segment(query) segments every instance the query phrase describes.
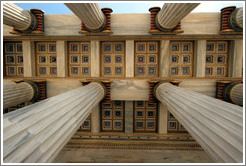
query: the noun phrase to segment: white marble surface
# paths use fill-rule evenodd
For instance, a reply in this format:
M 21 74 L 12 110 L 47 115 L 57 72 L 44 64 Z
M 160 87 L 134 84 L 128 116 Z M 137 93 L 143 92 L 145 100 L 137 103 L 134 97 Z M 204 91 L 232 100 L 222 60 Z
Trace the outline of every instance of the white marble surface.
M 159 76 L 162 77 L 169 77 L 169 60 L 170 62 L 169 58 L 170 54 L 169 55 L 170 44 L 170 40 L 161 40 L 160 43 L 160 49 L 159 62 L 160 60 L 159 65 Z
M 143 100 L 147 101 L 149 98 L 149 85 L 147 81 L 148 80 L 136 80 L 130 79 L 132 80 L 113 80 L 113 82 L 111 84 L 111 100 L 124 100 L 128 101 L 137 100 Z
M 244 21 L 243 16 L 243 7 L 241 7 L 240 9 L 239 7 L 237 14 L 236 13 L 236 18 L 238 26 L 242 27 L 243 29 L 243 19 Z
M 150 13 L 128 14 L 117 14 L 111 13 L 111 29 L 113 32 L 113 36 L 122 35 L 149 35 L 150 25 Z M 218 35 L 220 30 L 220 11 L 215 13 L 191 13 L 182 19 L 182 29 L 185 32 L 179 35 Z M 81 22 L 79 18 L 73 14 L 57 15 L 44 14 L 45 34 L 47 36 L 85 36 L 78 33 L 81 29 Z M 12 27 L 3 24 L 3 36 L 16 36 L 8 33 L 12 30 Z
M 24 102 L 29 102 L 34 96 L 34 91 L 32 86 L 28 83 L 24 82 L 20 83 L 8 82 L 4 82 L 3 85 L 3 109 L 9 108 L 10 107 L 15 106 Z
M 126 77 L 134 77 L 134 40 L 126 40 L 126 52 L 125 57 L 126 55 Z
M 111 88 L 111 99 L 114 100 L 128 100 L 126 101 L 142 100 L 147 101 L 149 98 L 149 88 L 148 79 L 123 79 L 125 80 L 112 79 Z M 213 97 L 215 97 L 216 93 L 216 80 L 212 79 L 180 79 L 181 83 L 180 82 L 180 87 L 181 87 L 192 90 L 199 93 Z M 59 94 L 81 87 L 81 82 L 77 79 L 71 79 L 67 78 L 61 79 L 48 78 L 47 81 L 47 98 L 52 97 Z M 8 82 L 14 79 L 4 79 L 4 82 Z
M 105 21 L 106 19 L 104 14 L 101 10 L 98 3 L 65 3 L 65 4 L 80 20 L 85 24 L 87 28 L 96 29 L 100 28 Z
M 67 49 L 66 51 L 67 46 L 67 42 L 63 40 L 59 41 L 56 41 L 56 45 L 57 55 L 56 53 L 57 59 L 57 77 L 66 77 L 68 75 L 67 60 Z
M 187 89 L 192 90 L 192 91 L 200 93 L 211 97 L 215 97 L 216 95 L 216 80 L 210 79 L 212 80 L 206 79 L 191 79 L 193 80 L 185 79 L 187 80 L 182 80 L 182 81 L 179 86 L 184 88 Z
M 47 98 L 55 96 L 59 94 L 61 94 L 70 90 L 71 90 L 81 87 L 82 83 L 77 80 L 69 79 L 51 79 L 47 80 Z
M 194 46 L 195 44 L 194 53 L 194 76 L 197 77 L 205 77 L 205 70 L 206 60 L 205 62 L 206 58 L 206 40 L 196 40 Z
M 32 77 L 36 75 L 35 70 L 36 72 L 35 68 L 36 70 L 35 63 L 36 63 L 35 60 L 35 46 L 34 41 L 28 41 L 24 40 L 23 42 L 22 40 L 23 54 L 23 59 L 24 73 L 24 77 Z
M 3 3 L 3 9 L 2 7 L 3 13 L 3 23 L 10 26 L 14 27 L 18 30 L 25 30 L 30 27 L 29 26 L 31 21 L 31 16 L 28 12 L 28 11 L 12 3 Z
M 99 83 L 90 83 L 89 85 L 75 89 L 59 95 L 36 103 L 9 113 L 5 114 L 3 118 L 3 163 L 34 163 L 51 162 L 74 134 L 82 123 L 89 115 L 92 111 L 104 97 L 104 89 Z
M 164 3 L 164 4 L 162 8 L 158 13 L 157 16 L 158 22 L 162 27 L 167 29 L 174 28 L 182 19 L 183 18 L 187 15 L 200 4 L 198 3 Z
M 230 64 L 229 62 L 230 68 L 230 76 L 233 77 L 242 77 L 243 58 L 243 40 L 233 40 L 231 46 L 231 54 L 229 58 L 230 58 Z
M 91 44 L 91 77 L 99 77 L 100 75 L 100 41 L 94 41 L 94 40 L 90 42 Z
M 185 128 L 189 133 L 213 159 L 217 162 L 235 163 L 239 163 L 243 162 L 243 108 L 239 106 L 232 104 L 204 95 L 182 88 L 174 86 L 168 83 L 164 83 L 159 86 L 156 91 L 156 95 L 159 100 L 164 104 L 166 104 L 168 109 L 175 117 Z
M 234 103 L 238 105 L 243 106 L 243 91 L 244 93 L 243 88 L 243 84 L 241 83 L 242 84 L 238 84 L 234 86 L 231 90 L 230 94 L 230 98 L 232 101 Z

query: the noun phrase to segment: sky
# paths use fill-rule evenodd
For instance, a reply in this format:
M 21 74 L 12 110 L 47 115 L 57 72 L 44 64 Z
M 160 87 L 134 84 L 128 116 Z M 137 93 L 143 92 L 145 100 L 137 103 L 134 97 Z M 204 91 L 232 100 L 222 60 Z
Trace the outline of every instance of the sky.
M 115 1 L 115 2 L 111 1 L 110 3 L 99 3 L 100 8 L 107 7 L 111 8 L 113 9 L 113 13 L 149 13 L 149 8 L 152 7 L 157 6 L 162 7 L 164 3 L 163 1 L 157 1 L 131 2 L 119 2 Z M 29 10 L 33 8 L 41 9 L 42 10 L 47 14 L 74 14 L 62 3 L 63 2 L 59 3 L 55 2 L 57 3 L 15 3 L 15 4 L 24 9 Z M 208 1 L 206 2 L 202 1 L 200 5 L 191 12 L 220 12 L 220 11 L 223 7 L 230 6 L 243 7 L 243 2 L 235 1 L 227 1 L 229 2 L 223 1 L 218 2 Z

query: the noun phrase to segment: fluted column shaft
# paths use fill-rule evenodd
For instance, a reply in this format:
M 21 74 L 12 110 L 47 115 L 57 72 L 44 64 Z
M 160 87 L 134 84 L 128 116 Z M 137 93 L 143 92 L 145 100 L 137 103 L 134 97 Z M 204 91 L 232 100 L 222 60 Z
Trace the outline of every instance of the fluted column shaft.
M 237 31 L 242 32 L 243 30 L 243 8 L 239 8 L 235 9 L 230 15 L 229 22 L 230 29 L 231 28 Z
M 12 3 L 4 3 L 3 6 L 3 23 L 7 25 L 12 26 L 16 29 L 21 31 L 25 30 L 29 28 L 32 22 L 32 17 L 30 13 L 27 10 L 23 9 Z
M 84 120 L 88 117 L 91 112 L 103 98 L 105 94 L 105 87 L 99 83 L 90 83 L 90 84 L 67 92 L 25 107 L 4 115 L 3 120 L 3 161 L 7 163 L 11 162 L 16 163 L 25 162 L 29 163 L 42 162 L 51 162 L 76 131 Z
M 238 24 L 242 29 L 243 27 L 243 8 L 239 8 L 237 14 L 236 15 L 236 19 Z
M 232 88 L 230 92 L 230 98 L 233 103 L 238 105 L 243 106 L 243 84 L 241 83 L 242 84 L 237 84 L 234 86 Z
M 31 100 L 34 96 L 34 90 L 32 86 L 28 83 L 24 82 L 20 83 L 8 82 L 4 82 L 3 85 L 3 109 L 10 108 L 8 107 L 15 106 L 24 102 L 27 102 Z
M 204 95 L 182 88 L 174 86 L 168 83 L 163 83 L 158 86 L 155 90 L 157 99 L 161 101 L 162 104 L 166 104 L 169 110 L 185 128 L 192 136 L 213 159 L 218 162 L 243 162 L 243 108 L 239 106 L 215 99 L 211 97 Z
M 92 29 L 97 29 L 101 28 L 105 23 L 106 25 L 106 20 L 105 16 L 101 10 L 98 4 L 96 3 L 65 3 L 66 6 L 84 23 L 87 28 Z
M 175 28 L 178 23 L 187 15 L 195 8 L 201 3 L 165 3 L 162 8 L 157 15 L 156 22 L 158 24 L 163 28 L 167 29 L 171 29 Z

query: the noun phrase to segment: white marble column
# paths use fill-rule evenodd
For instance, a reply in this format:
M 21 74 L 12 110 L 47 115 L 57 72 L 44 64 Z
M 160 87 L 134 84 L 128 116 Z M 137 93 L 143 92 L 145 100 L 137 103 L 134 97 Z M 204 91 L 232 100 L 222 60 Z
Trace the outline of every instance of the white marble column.
M 9 113 L 4 115 L 3 120 L 3 161 L 6 163 L 33 163 L 52 162 L 52 161 L 63 147 L 74 134 L 83 122 L 103 98 L 105 94 L 105 88 L 99 83 L 90 83 L 89 85 L 78 88 L 53 97 L 47 99 Z
M 232 104 L 207 96 L 188 90 L 183 88 L 177 87 L 168 83 L 162 83 L 155 89 L 157 99 L 162 103 L 167 105 L 168 109 L 175 117 L 201 146 L 216 162 L 221 162 L 234 163 L 243 162 L 243 108 L 239 106 Z
M 243 58 L 243 40 L 234 40 L 232 41 L 231 42 L 231 49 L 230 64 L 229 62 L 230 68 L 230 76 L 233 77 L 242 77 Z
M 92 29 L 98 29 L 104 25 L 106 20 L 106 18 L 102 11 L 101 10 L 98 4 L 99 3 L 65 3 L 66 6 L 84 23 L 87 28 Z
M 243 28 L 243 8 L 241 8 L 243 7 L 239 8 L 236 14 L 236 21 L 239 27 Z
M 59 41 L 56 41 L 56 45 L 57 57 L 57 77 L 66 77 L 68 75 L 67 70 L 68 72 L 67 67 L 67 58 L 66 41 L 61 40 L 57 40 Z
M 243 30 L 243 8 L 238 8 L 234 10 L 230 15 L 229 20 L 229 24 L 231 28 L 237 31 L 242 32 Z
M 126 40 L 126 77 L 134 77 L 134 40 Z
M 237 84 L 234 86 L 232 88 L 230 92 L 230 98 L 233 103 L 238 105 L 243 106 L 243 84 L 241 83 L 242 84 Z
M 91 60 L 90 58 L 91 62 L 91 77 L 100 77 L 100 41 L 95 41 L 93 40 L 89 43 L 91 43 Z
M 3 85 L 3 109 L 4 109 L 8 108 L 12 106 L 16 106 L 19 104 L 30 101 L 34 96 L 34 90 L 32 86 L 28 83 L 24 82 L 20 83 L 8 82 L 4 82 Z
M 22 31 L 28 29 L 30 27 L 32 19 L 32 17 L 28 11 L 19 7 L 16 5 L 12 3 L 3 3 L 3 23 L 7 25 L 11 26 L 17 29 Z
M 194 67 L 195 73 L 194 71 L 195 77 L 205 77 L 205 73 L 206 57 L 206 40 L 196 40 L 195 43 L 195 48 L 194 63 Z
M 28 41 L 24 40 L 22 41 L 23 51 L 23 61 L 24 73 L 24 77 L 34 77 L 36 75 L 35 70 L 36 72 L 35 67 L 35 45 L 34 41 Z
M 157 15 L 156 20 L 158 22 L 155 22 L 163 28 L 167 29 L 171 29 L 175 28 L 178 23 L 195 8 L 201 3 L 165 3 L 162 8 Z
M 169 50 L 170 44 L 170 40 L 161 40 L 160 43 L 160 58 L 159 56 L 160 61 L 159 74 L 160 72 L 159 76 L 162 77 L 169 77 L 169 65 L 170 57 Z
M 239 8 L 236 15 L 236 18 L 238 26 L 241 26 L 239 27 L 243 28 L 243 8 Z

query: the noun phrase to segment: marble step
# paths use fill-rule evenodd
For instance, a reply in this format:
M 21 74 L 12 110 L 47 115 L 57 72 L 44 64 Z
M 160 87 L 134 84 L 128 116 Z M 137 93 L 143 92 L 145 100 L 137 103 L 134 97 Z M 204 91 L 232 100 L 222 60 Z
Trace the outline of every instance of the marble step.
M 82 139 L 71 139 L 65 147 L 65 150 L 74 149 L 97 149 L 95 148 L 102 149 L 152 149 L 173 150 L 185 150 L 200 151 L 204 150 L 200 147 L 200 145 L 194 141 L 163 141 L 157 140 L 153 141 L 147 140 L 96 140 L 92 139 L 88 140 Z

